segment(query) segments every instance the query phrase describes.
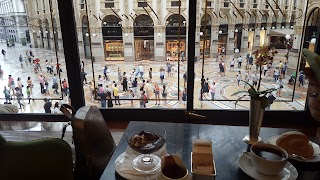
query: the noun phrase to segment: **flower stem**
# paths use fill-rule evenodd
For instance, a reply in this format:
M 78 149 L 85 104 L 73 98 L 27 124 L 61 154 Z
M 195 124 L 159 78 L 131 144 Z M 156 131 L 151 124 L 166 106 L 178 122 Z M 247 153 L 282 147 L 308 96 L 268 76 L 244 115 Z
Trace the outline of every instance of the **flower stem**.
M 258 87 L 257 91 L 259 92 L 260 91 L 260 87 L 262 78 L 261 75 L 262 77 L 262 67 L 260 64 L 259 68 L 259 72 L 260 72 L 259 76 Z

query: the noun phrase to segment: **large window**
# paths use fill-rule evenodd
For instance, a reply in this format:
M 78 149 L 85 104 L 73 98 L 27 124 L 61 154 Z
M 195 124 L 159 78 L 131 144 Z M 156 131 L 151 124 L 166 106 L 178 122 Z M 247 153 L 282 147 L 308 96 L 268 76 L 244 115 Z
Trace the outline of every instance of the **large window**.
M 289 13 L 284 17 L 262 10 L 258 10 L 260 1 L 256 0 L 240 0 L 235 3 L 241 8 L 252 8 L 245 11 L 243 20 L 238 13 L 228 9 L 230 1 L 224 0 L 207 2 L 215 2 L 221 7 L 215 6 L 216 10 L 208 10 L 204 12 L 205 0 L 198 4 L 202 12 L 197 12 L 199 17 L 197 21 L 198 26 L 195 33 L 194 63 L 188 64 L 189 45 L 188 38 L 193 37 L 189 33 L 189 16 L 183 8 L 179 15 L 178 9 L 165 12 L 159 8 L 157 3 L 149 3 L 148 7 L 145 0 L 136 2 L 126 1 L 119 3 L 119 8 L 113 8 L 115 0 L 105 0 L 90 4 L 89 12 L 85 12 L 85 0 L 74 1 L 79 54 L 80 58 L 80 77 L 83 82 L 84 97 L 86 105 L 94 105 L 101 107 L 102 92 L 110 92 L 113 108 L 138 108 L 142 107 L 158 109 L 185 109 L 190 102 L 186 101 L 187 97 L 194 96 L 193 105 L 195 109 L 241 109 L 248 110 L 249 99 L 245 98 L 235 106 L 235 100 L 240 97 L 231 95 L 236 92 L 249 89 L 243 81 L 238 82 L 237 76 L 252 84 L 259 69 L 256 65 L 247 63 L 255 51 L 262 45 L 276 45 L 279 52 L 275 57 L 273 63 L 268 66 L 262 77 L 262 89 L 277 87 L 277 79 L 273 76 L 285 66 L 286 70 L 282 76 L 283 88 L 270 110 L 303 110 L 305 106 L 306 93 L 308 80 L 304 79 L 304 85 L 299 87 L 300 65 L 300 59 L 299 55 L 301 44 L 308 45 L 312 36 L 317 34 L 316 25 L 308 27 L 308 33 L 302 42 L 303 33 L 297 35 L 295 30 L 295 16 Z M 8 44 L 2 43 L 3 47 L 8 53 L 8 60 L 16 63 L 1 64 L 5 72 L 1 82 L 4 87 L 8 85 L 9 71 L 16 82 L 19 76 L 23 85 L 22 91 L 25 95 L 22 100 L 26 107 L 19 112 L 44 112 L 44 98 L 52 99 L 54 103 L 72 102 L 72 91 L 68 87 L 68 79 L 64 54 L 64 46 L 60 26 L 60 20 L 58 8 L 54 2 L 43 7 L 40 0 L 27 4 L 28 12 L 24 12 L 28 20 L 28 25 L 19 26 L 8 22 L 5 26 L 0 27 L 1 36 L 8 40 Z M 31 65 L 23 61 L 23 66 L 12 59 L 18 60 L 20 54 L 27 58 L 31 55 L 25 54 L 28 50 L 32 51 Z M 33 81 L 30 105 L 26 94 L 28 77 Z M 195 78 L 190 80 L 188 68 L 194 65 Z M 140 6 L 139 11 L 129 11 L 126 7 L 133 7 L 134 3 Z M 34 69 L 33 62 L 37 57 L 40 61 L 40 66 Z M 191 80 L 195 84 L 191 92 L 186 89 Z M 167 1 L 170 7 L 179 5 L 178 1 Z M 41 73 L 47 80 L 48 87 L 42 82 L 44 78 L 39 77 Z M 58 87 L 57 91 L 52 81 L 57 78 Z M 1 94 L 1 103 L 5 102 L 5 95 Z M 13 98 L 13 104 L 19 106 L 17 99 Z M 40 12 L 31 11 L 38 8 L 40 2 Z M 32 43 L 23 43 L 28 37 Z M 242 66 L 238 65 L 238 60 L 242 58 Z M 148 98 L 148 103 L 144 104 L 143 98 Z M 48 14 L 51 7 L 54 13 Z M 287 32 L 291 38 L 286 40 Z M 34 110 L 34 104 L 38 104 Z M 72 76 L 79 77 L 74 73 Z M 265 5 L 263 1 L 261 8 Z

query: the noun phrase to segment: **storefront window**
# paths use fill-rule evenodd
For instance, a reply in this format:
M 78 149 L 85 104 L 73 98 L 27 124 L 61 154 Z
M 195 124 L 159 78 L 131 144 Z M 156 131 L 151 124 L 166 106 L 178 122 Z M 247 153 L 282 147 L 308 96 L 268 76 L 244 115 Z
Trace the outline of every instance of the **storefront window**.
M 137 16 L 134 21 L 134 38 L 135 58 L 137 60 L 154 60 L 154 35 L 153 20 L 148 16 L 143 14 L 138 16 Z
M 105 50 L 105 60 L 124 60 L 124 55 L 122 30 L 122 26 L 121 22 L 119 18 L 113 15 L 107 15 L 103 20 L 102 27 L 102 31 L 103 39 Z
M 206 19 L 205 16 L 203 16 L 201 21 L 200 36 L 200 54 L 202 58 L 204 52 L 205 58 L 210 57 L 211 37 L 211 18 L 207 13 L 206 15 Z
M 184 17 L 180 15 L 176 14 L 172 14 L 174 15 L 169 16 L 166 22 L 166 59 L 169 60 L 178 60 L 179 52 L 182 59 L 181 55 L 185 54 L 186 50 L 186 21 Z M 179 39 L 180 41 L 180 53 L 179 51 Z M 180 32 L 179 29 L 179 23 L 180 25 Z

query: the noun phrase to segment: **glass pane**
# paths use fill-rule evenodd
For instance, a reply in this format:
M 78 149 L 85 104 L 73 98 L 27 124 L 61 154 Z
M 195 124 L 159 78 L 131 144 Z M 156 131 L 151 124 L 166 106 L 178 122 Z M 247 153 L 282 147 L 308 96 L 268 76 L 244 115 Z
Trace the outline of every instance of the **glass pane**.
M 201 13 L 201 26 L 197 31 L 196 44 L 199 43 L 195 50 L 197 58 L 201 60 L 195 63 L 196 81 L 195 79 L 194 103 L 194 108 L 211 109 L 249 109 L 249 98 L 245 97 L 235 106 L 236 100 L 246 93 L 231 95 L 240 91 L 247 91 L 250 87 L 244 82 L 247 82 L 252 85 L 257 89 L 259 84 L 260 70 L 260 66 L 255 65 L 256 57 L 256 52 L 262 46 L 267 46 L 274 47 L 278 52 L 273 58 L 272 64 L 268 64 L 261 66 L 261 77 L 260 90 L 264 90 L 272 88 L 278 89 L 272 93 L 276 98 L 275 102 L 271 105 L 271 110 L 304 110 L 307 87 L 307 81 L 301 72 L 302 68 L 300 64 L 300 48 L 304 46 L 308 48 L 312 34 L 317 32 L 316 27 L 308 26 L 306 28 L 305 39 L 307 42 L 302 41 L 304 35 L 303 28 L 303 20 L 298 24 L 295 18 L 299 17 L 304 17 L 305 9 L 304 4 L 299 4 L 303 14 L 292 11 L 286 15 L 276 17 L 271 13 L 264 11 L 257 12 L 248 10 L 247 13 L 241 14 L 241 12 L 234 13 L 220 12 L 217 17 L 208 10 L 207 13 Z M 256 6 L 262 1 L 252 1 Z M 310 21 L 315 21 L 320 18 L 314 18 Z M 301 82 L 299 87 L 299 78 L 300 76 Z M 319 22 L 313 22 L 315 26 Z
M 19 112 L 30 113 L 28 112 L 40 113 L 44 113 L 45 98 L 50 99 L 52 106 L 52 112 L 55 104 L 68 102 L 68 97 L 62 96 L 61 92 L 63 79 L 67 80 L 62 41 L 60 29 L 59 14 L 56 1 L 50 1 L 38 0 L 36 1 L 30 1 L 28 4 L 21 1 L 11 4 L 1 4 L 0 7 L 1 14 L 7 14 L 0 17 L 0 28 L 1 48 L 3 57 L 1 57 L 1 70 L 2 72 L 0 81 L 1 87 L 1 103 L 11 103 L 19 108 Z M 50 7 L 53 8 L 50 14 Z M 4 92 L 4 87 L 7 89 Z
M 164 14 L 161 10 L 162 6 L 166 7 L 166 2 L 171 7 L 171 1 L 154 4 L 152 1 L 129 1 L 122 4 L 118 1 L 114 1 L 114 7 L 111 14 L 103 15 L 98 13 L 98 16 L 88 13 L 90 18 L 83 18 L 80 12 L 76 11 L 75 18 L 83 21 L 78 23 L 83 32 L 79 32 L 79 47 L 81 58 L 83 61 L 88 85 L 84 86 L 86 97 L 86 104 L 101 107 L 113 106 L 113 108 L 185 108 L 185 101 L 182 101 L 182 97 L 184 85 L 182 78 L 186 70 L 185 58 L 186 50 L 187 31 L 186 26 L 187 22 L 186 18 L 178 13 Z M 122 11 L 118 10 L 131 5 L 136 9 L 147 13 L 136 14 L 130 11 Z M 178 64 L 178 61 L 184 61 L 184 64 Z M 186 3 L 182 3 L 181 6 L 185 7 Z M 172 1 L 173 4 L 179 1 Z M 104 100 L 106 96 L 106 103 Z

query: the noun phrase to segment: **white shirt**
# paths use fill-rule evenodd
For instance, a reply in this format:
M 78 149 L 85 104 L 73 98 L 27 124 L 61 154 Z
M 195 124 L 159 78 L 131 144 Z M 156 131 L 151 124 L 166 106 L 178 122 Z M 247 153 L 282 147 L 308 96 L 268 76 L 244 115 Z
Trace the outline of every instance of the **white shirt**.
M 263 69 L 266 70 L 268 70 L 268 65 L 266 63 L 264 66 L 263 64 Z
M 238 60 L 238 62 L 242 62 L 242 57 L 239 57 Z

